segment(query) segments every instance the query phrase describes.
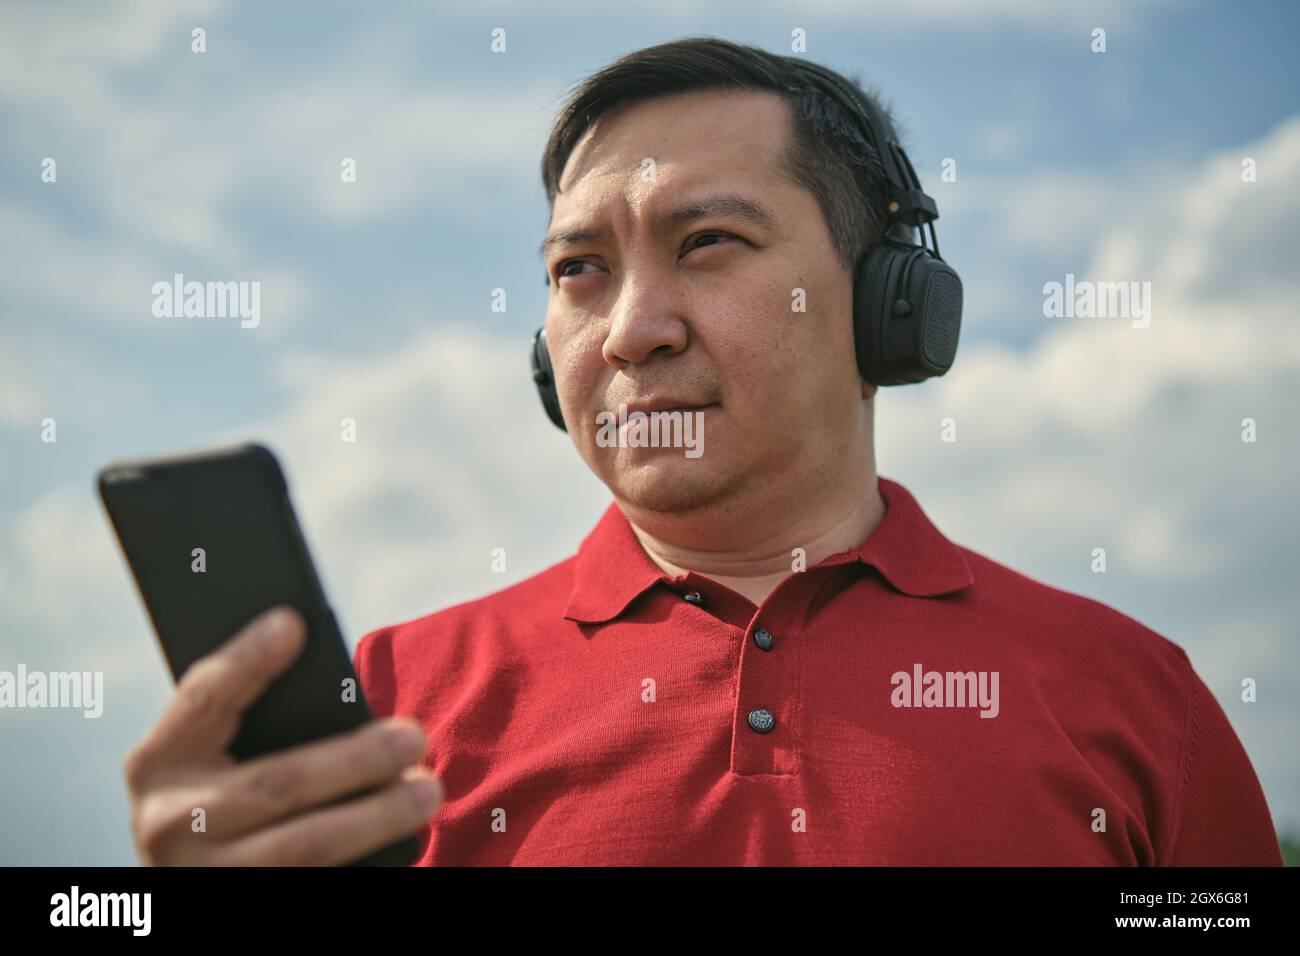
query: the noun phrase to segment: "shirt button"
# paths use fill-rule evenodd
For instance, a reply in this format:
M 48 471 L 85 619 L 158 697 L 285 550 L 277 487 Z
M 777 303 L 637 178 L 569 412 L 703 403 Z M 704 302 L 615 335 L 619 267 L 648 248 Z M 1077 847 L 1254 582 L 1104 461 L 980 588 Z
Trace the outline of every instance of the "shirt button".
M 690 592 L 684 595 L 684 599 L 688 602 L 698 606 L 703 606 L 704 602 L 703 598 L 700 592 Z
M 760 628 L 755 631 L 753 636 L 755 642 L 759 648 L 765 651 L 769 651 L 773 645 L 773 638 L 770 632 L 764 628 Z
M 758 708 L 751 711 L 748 716 L 748 721 L 752 729 L 761 733 L 765 733 L 771 730 L 775 723 L 775 719 L 772 713 L 764 708 Z

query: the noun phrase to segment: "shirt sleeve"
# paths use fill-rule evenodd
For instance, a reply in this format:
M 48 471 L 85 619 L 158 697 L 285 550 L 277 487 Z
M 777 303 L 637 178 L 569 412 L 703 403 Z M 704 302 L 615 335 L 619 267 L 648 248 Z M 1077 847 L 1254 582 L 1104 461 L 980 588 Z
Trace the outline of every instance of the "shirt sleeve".
M 1215 697 L 1188 661 L 1187 670 L 1190 685 L 1183 747 L 1175 783 L 1179 790 L 1179 806 L 1165 850 L 1157 857 L 1157 866 L 1283 866 L 1280 847 L 1262 788 L 1244 748 Z
M 392 668 L 383 666 L 385 662 L 391 662 L 391 652 L 389 648 L 389 628 L 382 628 L 363 635 L 356 647 L 353 662 L 362 694 L 374 718 L 392 716 L 393 700 L 391 680 L 385 680 L 386 676 L 391 678 Z

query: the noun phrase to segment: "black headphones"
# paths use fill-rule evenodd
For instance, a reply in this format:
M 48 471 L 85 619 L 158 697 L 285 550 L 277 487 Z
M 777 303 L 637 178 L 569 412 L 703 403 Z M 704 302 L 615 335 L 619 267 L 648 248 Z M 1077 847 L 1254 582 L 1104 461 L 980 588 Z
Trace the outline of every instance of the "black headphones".
M 877 386 L 912 384 L 945 374 L 954 362 L 958 343 L 962 306 L 962 286 L 958 274 L 941 258 L 933 222 L 939 216 L 935 200 L 926 194 L 890 123 L 858 89 L 829 68 L 793 57 L 780 58 L 805 74 L 815 88 L 839 101 L 853 115 L 860 119 L 867 140 L 881 159 L 893 190 L 885 211 L 887 225 L 884 236 L 861 256 L 855 268 L 853 303 L 856 357 L 861 377 Z M 532 375 L 548 417 L 559 428 L 566 431 L 543 327 L 533 337 L 531 352 Z M 932 249 L 925 246 L 925 228 L 928 224 Z M 920 246 L 911 242 L 913 228 L 921 238 Z

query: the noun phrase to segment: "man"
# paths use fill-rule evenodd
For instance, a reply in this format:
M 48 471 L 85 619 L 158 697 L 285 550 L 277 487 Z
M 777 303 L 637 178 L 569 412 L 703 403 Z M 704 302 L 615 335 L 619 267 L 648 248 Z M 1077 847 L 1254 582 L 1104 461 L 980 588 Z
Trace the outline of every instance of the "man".
M 553 215 L 544 248 L 550 291 L 545 331 L 561 418 L 583 458 L 615 499 L 575 556 L 498 593 L 363 636 L 355 657 L 366 695 L 377 715 L 418 721 L 426 746 L 397 747 L 397 721 L 236 767 L 221 754 L 243 709 L 302 646 L 300 622 L 273 652 L 255 652 L 255 624 L 188 676 L 156 730 L 128 759 L 137 844 L 146 862 L 340 862 L 421 828 L 424 864 L 1280 865 L 1267 803 L 1238 737 L 1181 648 L 1115 610 L 1037 582 L 945 538 L 902 484 L 877 476 L 873 445 L 874 384 L 862 378 L 854 353 L 853 264 L 884 234 L 887 181 L 843 109 L 805 90 L 781 58 L 714 39 L 693 39 L 637 52 L 600 71 L 577 90 L 556 123 L 542 166 Z M 632 440 L 636 426 L 600 427 L 618 407 L 687 415 L 707 440 L 700 455 Z M 221 833 L 195 836 L 184 825 L 196 791 L 209 795 Z M 385 785 L 376 796 L 320 809 L 362 784 Z M 410 798 L 419 782 L 435 791 L 423 807 Z

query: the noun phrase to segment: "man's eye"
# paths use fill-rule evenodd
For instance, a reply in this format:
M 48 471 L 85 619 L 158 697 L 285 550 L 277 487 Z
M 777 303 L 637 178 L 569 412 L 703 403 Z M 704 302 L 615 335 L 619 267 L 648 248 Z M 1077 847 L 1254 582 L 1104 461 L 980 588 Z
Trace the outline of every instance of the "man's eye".
M 706 233 L 693 237 L 688 242 L 686 252 L 709 245 L 717 245 L 716 241 L 706 242 L 702 240 L 717 240 L 734 241 L 737 237 L 723 233 Z M 584 273 L 568 271 L 573 266 L 591 266 L 596 269 L 595 264 L 584 260 L 567 260 L 560 263 L 557 269 L 557 278 L 573 277 Z
M 569 277 L 582 273 L 575 273 L 566 271 L 572 266 L 593 266 L 593 264 L 584 260 L 568 260 L 558 265 L 558 278 Z
M 698 240 L 715 239 L 731 240 L 737 238 L 728 234 L 716 233 L 707 233 L 694 237 L 698 244 L 691 245 L 688 241 L 688 247 L 686 251 L 691 251 L 691 249 L 702 247 L 698 243 Z M 704 245 L 713 245 L 717 243 L 707 243 Z

